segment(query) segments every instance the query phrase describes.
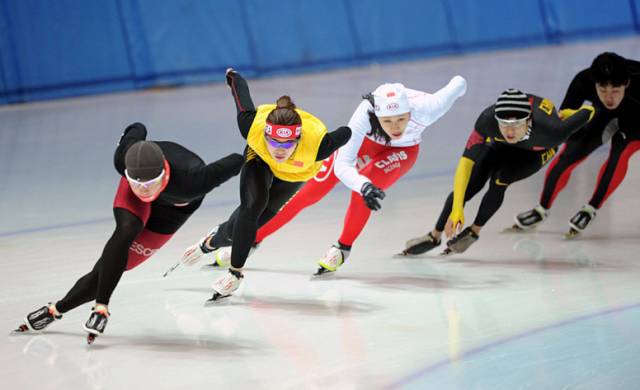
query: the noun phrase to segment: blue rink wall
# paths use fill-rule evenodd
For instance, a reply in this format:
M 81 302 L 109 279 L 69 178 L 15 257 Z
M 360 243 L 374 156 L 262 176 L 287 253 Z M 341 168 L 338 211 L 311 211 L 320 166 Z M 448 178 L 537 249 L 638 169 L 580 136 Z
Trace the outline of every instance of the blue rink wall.
M 283 0 L 274 1 L 258 0 L 0 0 L 0 104 L 12 103 L 114 91 L 189 84 L 222 80 L 224 69 L 232 65 L 250 77 L 257 77 L 282 72 L 313 70 L 380 61 L 434 56 L 500 48 L 557 43 L 578 39 L 634 34 L 640 32 L 640 0 Z

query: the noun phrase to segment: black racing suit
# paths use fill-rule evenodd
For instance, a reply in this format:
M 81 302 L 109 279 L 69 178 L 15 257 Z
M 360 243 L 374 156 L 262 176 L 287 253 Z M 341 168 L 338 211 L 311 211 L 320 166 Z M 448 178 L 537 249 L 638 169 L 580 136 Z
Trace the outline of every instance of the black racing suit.
M 231 266 L 235 268 L 243 268 L 256 236 L 257 229 L 269 221 L 302 186 L 306 182 L 290 182 L 281 180 L 274 176 L 269 166 L 258 157 L 248 146 L 245 155 L 247 160 L 241 172 L 240 185 L 240 192 L 241 204 L 232 214 L 227 221 L 221 224 L 211 243 L 215 247 L 232 246 Z M 245 140 L 256 115 L 256 110 L 250 95 L 247 83 L 239 74 L 232 72 L 227 75 L 227 83 L 231 88 L 237 112 L 238 129 Z M 316 161 L 321 161 L 327 158 L 337 149 L 347 143 L 351 135 L 351 131 L 348 127 L 344 126 L 324 135 L 317 153 Z
M 95 299 L 97 303 L 107 305 L 114 290 L 127 266 L 129 250 L 136 237 L 145 229 L 156 233 L 170 235 L 175 233 L 199 207 L 207 193 L 239 173 L 245 159 L 239 154 L 232 154 L 210 164 L 205 164 L 199 156 L 180 145 L 172 142 L 157 141 L 170 167 L 169 182 L 157 199 L 151 202 L 151 212 L 145 225 L 139 217 L 129 210 L 117 207 L 113 210 L 116 223 L 115 230 L 105 246 L 101 256 L 91 271 L 79 279 L 65 297 L 56 303 L 57 310 L 62 313 L 66 312 L 82 304 Z M 115 151 L 114 158 L 115 169 L 124 177 L 124 156 L 129 147 L 136 142 L 146 139 L 147 131 L 144 125 L 135 123 L 126 128 Z
M 583 108 L 565 120 L 560 119 L 553 105 L 549 100 L 528 93 L 532 108 L 531 124 L 527 133 L 521 141 L 514 144 L 507 143 L 500 132 L 493 105 L 487 108 L 481 113 L 467 142 L 463 155 L 474 162 L 464 197 L 465 203 L 478 193 L 489 179 L 489 188 L 482 200 L 474 225 L 484 226 L 500 207 L 504 199 L 505 191 L 509 185 L 532 175 L 550 161 L 555 154 L 557 146 L 588 121 L 591 111 Z M 436 225 L 436 230 L 443 231 L 451 212 L 453 201 L 453 191 L 448 197 Z
M 547 170 L 544 186 L 540 199 L 540 205 L 546 209 L 551 208 L 556 197 L 568 183 L 572 170 L 596 149 L 611 139 L 611 147 L 608 160 L 601 167 L 596 187 L 588 203 L 596 209 L 600 208 L 623 180 L 628 167 L 628 160 L 640 147 L 640 62 L 627 60 L 631 75 L 630 83 L 625 92 L 625 96 L 619 106 L 613 110 L 607 109 L 597 96 L 595 82 L 590 69 L 582 70 L 573 78 L 560 109 L 575 109 L 588 100 L 598 109 L 592 121 L 570 137 L 556 159 L 552 163 Z

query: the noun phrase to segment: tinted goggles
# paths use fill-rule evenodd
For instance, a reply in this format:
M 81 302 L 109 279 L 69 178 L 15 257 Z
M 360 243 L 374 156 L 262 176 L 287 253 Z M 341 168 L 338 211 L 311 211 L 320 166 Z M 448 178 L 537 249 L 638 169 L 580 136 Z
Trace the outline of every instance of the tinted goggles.
M 510 127 L 513 127 L 525 124 L 530 118 L 530 116 L 520 119 L 502 119 L 495 116 L 495 118 L 498 122 L 499 125 Z
M 140 181 L 133 178 L 129 176 L 128 172 L 125 168 L 125 174 L 126 178 L 132 187 L 141 188 L 147 189 L 158 183 L 162 181 L 162 180 L 164 176 L 165 172 L 164 168 L 161 172 L 157 177 L 147 181 Z
M 279 141 L 267 135 L 265 135 L 265 139 L 267 140 L 268 144 L 275 148 L 278 148 L 289 149 L 297 145 L 299 139 L 295 139 L 282 142 Z

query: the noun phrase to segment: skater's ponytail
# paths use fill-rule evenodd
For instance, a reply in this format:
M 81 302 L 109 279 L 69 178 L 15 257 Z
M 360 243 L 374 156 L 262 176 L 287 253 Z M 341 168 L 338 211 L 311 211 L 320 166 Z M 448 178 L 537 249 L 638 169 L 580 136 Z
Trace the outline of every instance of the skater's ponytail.
M 369 93 L 370 94 L 363 95 L 363 99 L 367 100 L 371 105 L 371 109 L 367 110 L 368 115 L 371 128 L 372 129 L 366 134 L 377 139 L 383 139 L 386 146 L 391 142 L 391 138 L 383 129 L 379 120 L 374 111 L 375 104 L 373 94 Z
M 276 107 L 269 114 L 266 121 L 274 124 L 283 125 L 298 125 L 302 123 L 300 115 L 295 111 L 296 107 L 291 98 L 287 95 L 283 95 L 276 100 Z

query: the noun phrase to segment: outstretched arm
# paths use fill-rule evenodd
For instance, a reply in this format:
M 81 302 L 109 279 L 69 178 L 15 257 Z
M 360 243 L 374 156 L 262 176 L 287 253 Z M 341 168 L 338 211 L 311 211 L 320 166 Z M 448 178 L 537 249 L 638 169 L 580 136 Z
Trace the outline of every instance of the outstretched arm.
M 242 136 L 246 139 L 256 114 L 256 110 L 250 95 L 249 89 L 246 80 L 233 69 L 229 68 L 226 73 L 226 81 L 231 90 L 236 108 L 237 114 L 238 127 Z
M 457 99 L 461 97 L 466 93 L 467 83 L 463 77 L 457 75 L 452 78 L 446 86 L 432 94 L 424 93 L 419 104 L 421 111 L 429 114 L 429 122 L 425 125 L 430 125 L 436 121 L 449 111 Z
M 316 161 L 321 161 L 327 158 L 338 149 L 343 146 L 348 142 L 350 138 L 352 133 L 350 128 L 346 126 L 342 126 L 332 132 L 327 133 L 323 138 L 319 147 L 316 159 Z
M 227 156 L 205 166 L 189 172 L 188 179 L 191 184 L 195 187 L 195 192 L 204 195 L 231 178 L 237 175 L 240 171 L 244 163 L 244 157 L 240 154 L 234 153 Z
M 577 109 L 563 109 L 557 114 L 560 116 L 553 115 L 549 117 L 549 126 L 557 131 L 559 131 L 563 140 L 565 140 L 588 123 L 592 119 L 595 114 L 595 107 L 588 105 L 584 105 Z
M 484 158 L 488 150 L 487 139 L 484 129 L 489 126 L 491 119 L 486 117 L 483 113 L 476 122 L 475 127 L 468 139 L 463 154 L 460 159 L 455 173 L 453 189 L 453 201 L 452 210 L 445 228 L 445 233 L 447 237 L 454 236 L 458 229 L 464 225 L 464 204 L 467 187 L 470 179 L 471 173 L 476 162 Z
M 373 110 L 371 104 L 366 100 L 362 100 L 350 118 L 348 125 L 352 131 L 351 136 L 347 143 L 339 150 L 335 160 L 334 171 L 339 180 L 355 192 L 360 192 L 364 184 L 371 181 L 365 176 L 359 174 L 356 166 L 357 158 L 357 154 L 364 141 L 365 136 L 371 129 L 371 125 L 369 119 L 369 111 Z
M 451 213 L 448 221 L 445 227 L 445 233 L 447 237 L 453 236 L 460 228 L 464 226 L 464 200 L 472 169 L 475 164 L 475 162 L 469 158 L 464 156 L 460 158 L 455 175 L 453 188 L 453 201 Z

